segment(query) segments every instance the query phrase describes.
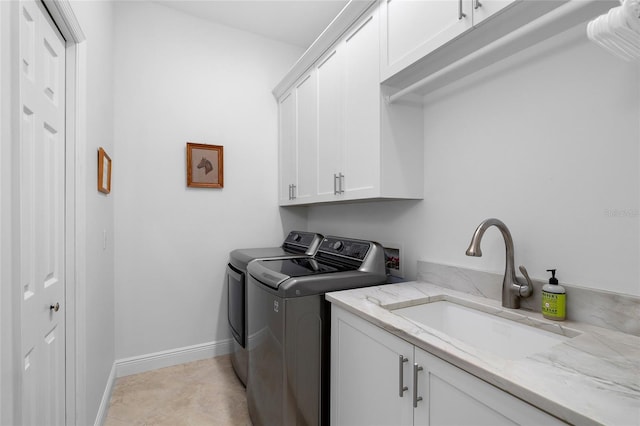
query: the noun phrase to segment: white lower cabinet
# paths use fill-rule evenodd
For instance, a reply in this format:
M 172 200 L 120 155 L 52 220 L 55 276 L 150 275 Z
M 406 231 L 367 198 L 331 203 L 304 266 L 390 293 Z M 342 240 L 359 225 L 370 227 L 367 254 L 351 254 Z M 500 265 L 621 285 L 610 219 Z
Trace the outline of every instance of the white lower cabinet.
M 331 422 L 332 426 L 379 425 L 555 425 L 565 424 L 558 419 L 380 328 L 334 305 L 332 309 L 331 361 Z
M 411 387 L 411 371 L 410 367 L 413 363 L 413 345 L 394 336 L 333 305 L 332 310 L 331 341 L 331 425 L 355 426 L 360 425 L 391 425 L 406 426 L 413 425 L 413 408 L 411 402 L 411 390 L 400 392 L 400 386 Z M 408 360 L 401 364 L 401 357 Z

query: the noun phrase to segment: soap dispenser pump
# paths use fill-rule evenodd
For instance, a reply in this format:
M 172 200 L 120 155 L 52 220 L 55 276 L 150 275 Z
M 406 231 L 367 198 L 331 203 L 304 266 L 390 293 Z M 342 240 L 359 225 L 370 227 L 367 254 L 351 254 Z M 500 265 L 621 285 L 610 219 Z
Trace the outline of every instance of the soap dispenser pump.
M 541 310 L 544 317 L 548 319 L 561 321 L 566 318 L 566 291 L 563 286 L 558 285 L 558 279 L 555 277 L 556 269 L 549 269 L 548 272 L 551 272 L 552 276 L 549 280 L 549 283 L 544 285 L 542 288 L 542 305 Z

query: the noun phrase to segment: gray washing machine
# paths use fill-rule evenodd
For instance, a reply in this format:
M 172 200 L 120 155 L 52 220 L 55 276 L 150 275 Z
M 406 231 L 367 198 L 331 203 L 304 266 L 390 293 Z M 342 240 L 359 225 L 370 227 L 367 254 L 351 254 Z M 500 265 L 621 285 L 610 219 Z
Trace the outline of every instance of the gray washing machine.
M 232 364 L 237 376 L 245 386 L 247 382 L 248 362 L 248 354 L 246 350 L 247 322 L 247 296 L 246 280 L 248 263 L 256 259 L 281 258 L 288 258 L 304 256 L 310 256 L 315 254 L 323 238 L 320 234 L 298 231 L 291 231 L 280 247 L 254 248 L 233 250 L 230 254 L 225 277 L 228 295 L 228 322 L 233 338 L 233 350 L 231 358 Z
M 382 284 L 387 282 L 383 247 L 374 242 L 333 237 L 327 237 L 322 242 L 315 256 L 305 258 L 257 260 L 248 265 L 248 330 L 249 372 L 247 387 L 247 399 L 250 416 L 255 426 L 288 425 L 329 425 L 329 415 L 330 304 L 325 300 L 324 293 L 333 291 Z

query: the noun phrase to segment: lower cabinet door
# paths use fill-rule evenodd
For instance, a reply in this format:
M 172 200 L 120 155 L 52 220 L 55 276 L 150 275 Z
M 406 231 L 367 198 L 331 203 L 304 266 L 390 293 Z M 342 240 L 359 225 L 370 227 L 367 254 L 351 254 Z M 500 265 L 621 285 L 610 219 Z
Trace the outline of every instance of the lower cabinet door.
M 411 372 L 413 357 L 413 345 L 345 311 L 334 306 L 332 310 L 331 361 L 331 425 L 336 426 L 413 425 L 413 409 L 411 397 Z M 407 390 L 400 392 L 401 387 L 407 386 Z
M 565 424 L 558 419 L 470 374 L 416 347 L 415 352 L 415 363 L 423 369 L 418 372 L 417 396 L 422 398 L 414 412 L 414 425 L 475 425 L 479 426 L 522 425 L 558 425 Z

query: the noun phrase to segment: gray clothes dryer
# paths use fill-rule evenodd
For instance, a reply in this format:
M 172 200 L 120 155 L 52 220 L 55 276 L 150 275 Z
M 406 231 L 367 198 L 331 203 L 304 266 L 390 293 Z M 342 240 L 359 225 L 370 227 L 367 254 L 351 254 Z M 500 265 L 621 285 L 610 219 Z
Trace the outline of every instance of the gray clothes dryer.
M 247 265 L 252 261 L 258 259 L 281 258 L 288 258 L 314 255 L 323 238 L 320 234 L 298 231 L 291 231 L 280 247 L 253 248 L 233 250 L 230 254 L 225 277 L 228 299 L 228 321 L 230 330 L 233 336 L 233 351 L 231 357 L 232 365 L 237 376 L 246 387 L 248 367 L 248 354 L 246 350 L 247 322 L 247 289 L 246 285 Z

